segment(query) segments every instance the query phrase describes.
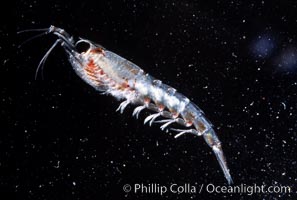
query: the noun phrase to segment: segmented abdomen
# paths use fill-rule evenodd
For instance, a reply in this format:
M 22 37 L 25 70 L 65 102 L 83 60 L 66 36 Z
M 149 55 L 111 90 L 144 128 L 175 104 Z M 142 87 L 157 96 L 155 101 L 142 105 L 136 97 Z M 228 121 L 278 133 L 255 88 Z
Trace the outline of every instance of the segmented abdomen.
M 91 85 L 100 90 L 104 87 L 105 92 L 114 96 L 119 99 L 124 99 L 127 101 L 122 110 L 130 103 L 141 105 L 160 114 L 150 120 L 155 120 L 157 117 L 162 116 L 168 119 L 176 119 L 175 122 L 186 127 L 194 126 L 196 131 L 195 134 L 200 135 L 211 128 L 211 125 L 204 116 L 204 114 L 200 108 L 193 103 L 186 97 L 178 92 L 173 88 L 156 79 L 148 74 L 145 74 L 143 70 L 131 62 L 112 52 L 99 48 L 97 49 L 93 49 L 83 54 L 83 57 L 86 63 L 84 69 L 84 78 L 89 84 L 91 79 Z M 181 119 L 178 120 L 179 115 Z

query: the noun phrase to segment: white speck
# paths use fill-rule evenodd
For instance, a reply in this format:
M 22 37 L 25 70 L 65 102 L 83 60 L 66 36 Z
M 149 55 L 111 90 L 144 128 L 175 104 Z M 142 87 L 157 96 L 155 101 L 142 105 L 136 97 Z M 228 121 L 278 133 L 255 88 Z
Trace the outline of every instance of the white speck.
M 10 59 L 5 59 L 3 63 L 4 66 L 9 60 Z
M 73 186 L 76 186 L 76 182 L 72 181 L 74 182 L 72 182 Z
M 282 104 L 284 108 L 285 111 L 286 109 L 286 105 L 283 101 Z
M 283 171 L 282 176 L 285 176 L 287 174 L 284 172 Z
M 239 57 L 233 52 L 232 51 L 232 56 L 236 58 Z
M 57 161 L 57 165 L 53 167 L 55 168 L 59 168 L 60 162 L 61 161 Z

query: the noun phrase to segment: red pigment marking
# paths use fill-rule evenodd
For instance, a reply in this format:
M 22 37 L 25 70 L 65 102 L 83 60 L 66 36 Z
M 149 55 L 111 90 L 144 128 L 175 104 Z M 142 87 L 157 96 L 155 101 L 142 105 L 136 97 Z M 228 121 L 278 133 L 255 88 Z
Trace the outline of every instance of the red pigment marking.
M 85 71 L 86 69 L 87 73 L 90 73 L 90 75 L 96 76 L 96 75 L 98 72 L 98 70 L 101 75 L 103 72 L 100 68 L 96 66 L 95 61 L 94 63 L 93 59 L 90 59 L 90 60 L 86 67 L 85 66 Z
M 118 85 L 117 88 L 119 90 L 126 90 L 128 87 L 124 84 L 120 84 L 122 85 Z
M 165 106 L 161 104 L 158 104 L 158 107 L 159 111 L 163 111 L 165 108 Z
M 89 63 L 88 63 L 86 68 L 85 69 L 86 71 L 94 74 L 99 73 L 100 75 L 104 75 L 104 71 L 99 67 L 97 67 L 93 59 L 90 59 Z
M 191 121 L 186 121 L 186 126 L 188 127 L 192 125 L 194 123 Z
M 144 101 L 145 105 L 149 105 L 149 104 L 151 100 L 150 98 L 146 97 L 144 97 Z
M 98 76 L 97 78 L 96 74 L 99 69 L 94 62 L 94 61 L 95 60 L 91 59 L 90 60 L 86 67 L 85 68 L 86 73 L 92 81 L 95 81 L 98 85 L 103 83 L 101 82 L 103 81 L 98 80 Z
M 91 49 L 90 52 L 93 53 L 100 53 L 98 54 L 103 53 L 103 49 L 99 47 L 97 48 Z
M 130 87 L 127 80 L 122 84 L 123 89 L 124 88 L 129 88 Z
M 87 64 L 87 68 L 85 69 L 91 70 L 93 70 L 91 71 L 95 70 L 96 66 L 93 59 L 90 59 L 89 63 Z
M 179 113 L 175 111 L 171 111 L 172 113 L 172 115 L 174 119 L 178 117 L 179 115 Z

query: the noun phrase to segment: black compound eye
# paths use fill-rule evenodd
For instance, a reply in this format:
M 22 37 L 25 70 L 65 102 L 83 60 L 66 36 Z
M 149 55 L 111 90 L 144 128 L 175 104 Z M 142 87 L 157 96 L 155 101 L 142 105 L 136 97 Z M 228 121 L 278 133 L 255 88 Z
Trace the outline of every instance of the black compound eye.
M 89 42 L 84 41 L 80 41 L 82 42 L 79 42 L 76 44 L 76 48 L 79 53 L 81 53 L 85 52 L 89 50 L 91 46 Z

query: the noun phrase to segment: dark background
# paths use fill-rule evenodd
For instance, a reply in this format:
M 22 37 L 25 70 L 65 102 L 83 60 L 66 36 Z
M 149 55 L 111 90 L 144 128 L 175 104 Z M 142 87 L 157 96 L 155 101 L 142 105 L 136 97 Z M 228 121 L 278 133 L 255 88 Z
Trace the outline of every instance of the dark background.
M 226 181 L 213 154 L 202 138 L 187 135 L 175 140 L 173 135 L 161 131 L 157 126 L 143 125 L 143 120 L 148 113 L 143 113 L 138 121 L 131 116 L 134 107 L 130 106 L 123 114 L 114 112 L 120 103 L 110 96 L 102 96 L 75 75 L 62 49 L 58 47 L 51 54 L 44 67 L 44 78 L 34 79 L 35 70 L 41 58 L 56 38 L 50 35 L 31 41 L 20 48 L 16 47 L 36 33 L 15 35 L 17 31 L 32 28 L 45 28 L 53 25 L 63 28 L 76 38 L 87 38 L 132 61 L 151 74 L 177 89 L 203 109 L 221 139 L 235 185 L 248 184 L 290 186 L 297 192 L 296 152 L 297 108 L 297 3 L 286 1 L 193 1 L 189 0 L 175 1 L 84 1 L 63 3 L 57 0 L 48 2 L 23 0 L 17 2 L 11 14 L 16 21 L 16 26 L 4 24 L 1 30 L 2 44 L 0 49 L 2 58 L 1 75 L 1 111 L 0 166 L 1 172 L 0 183 L 3 194 L 10 193 L 12 198 L 21 199 L 204 199 L 256 199 L 293 199 L 297 194 L 259 194 L 251 196 L 244 194 L 190 194 L 178 195 L 170 193 L 163 195 L 124 193 L 122 189 L 123 185 L 136 183 L 168 185 L 178 183 L 226 185 Z

